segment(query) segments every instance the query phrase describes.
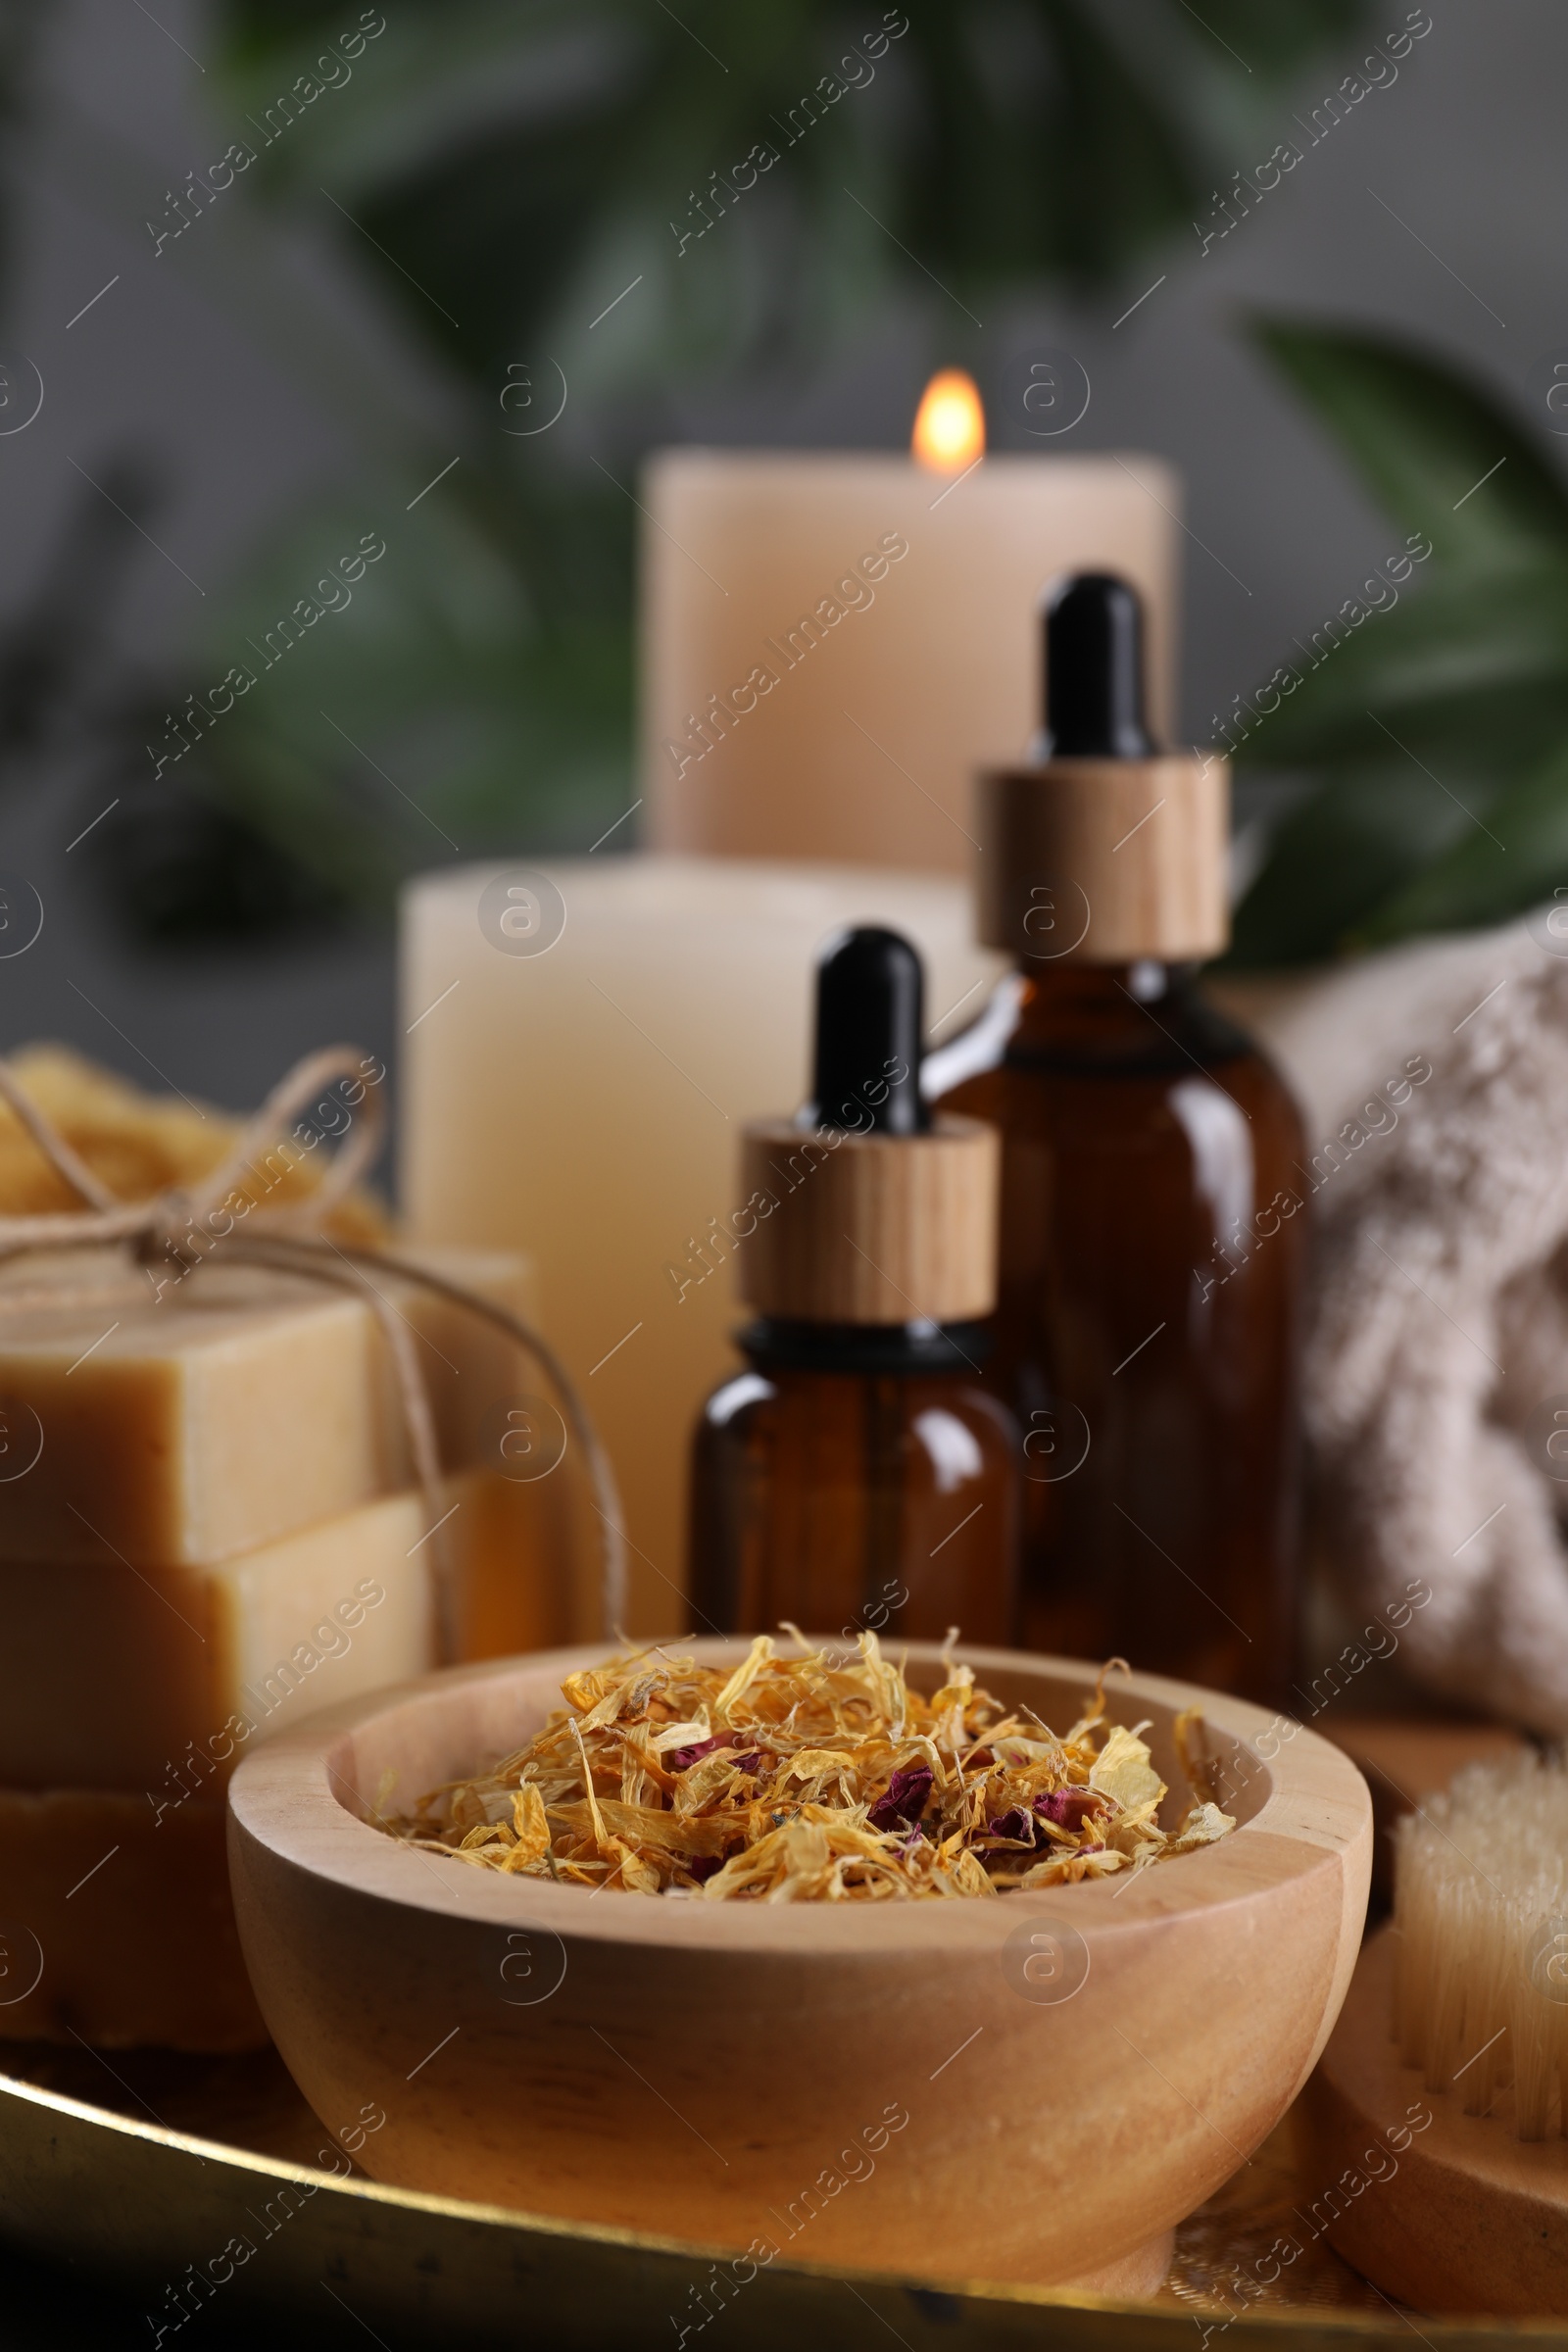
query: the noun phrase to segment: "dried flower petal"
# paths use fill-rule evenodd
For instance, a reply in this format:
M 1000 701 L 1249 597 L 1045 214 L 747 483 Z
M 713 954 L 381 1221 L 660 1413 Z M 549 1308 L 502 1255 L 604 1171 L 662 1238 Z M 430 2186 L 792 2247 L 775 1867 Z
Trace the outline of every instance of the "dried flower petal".
M 407 1817 L 392 1817 L 383 1788 L 373 1822 L 389 1835 L 476 1868 L 652 1895 L 775 1902 L 988 1898 L 1012 1888 L 1068 1886 L 1192 1851 L 1235 1827 L 1194 1781 L 1196 1801 L 1174 1835 L 1157 1826 L 1165 1790 L 1139 1727 L 1106 1726 L 1102 1684 L 1072 1732 L 1059 1739 L 1029 1710 L 1009 1713 L 950 1657 L 944 1686 L 927 1700 L 865 1634 L 853 1664 L 808 1648 L 784 1660 L 764 1635 L 729 1675 L 661 1649 L 612 1659 L 563 1684 L 564 1704 L 527 1743 L 487 1770 L 429 1792 Z M 1201 1723 L 1190 1715 L 1180 1725 L 1180 1752 L 1201 1756 Z
M 1100 1789 L 1068 1788 L 1041 1793 L 1034 1800 L 1034 1810 L 1054 1826 L 1078 1832 L 1096 1815 L 1110 1809 L 1111 1800 Z
M 871 1809 L 868 1818 L 870 1826 L 878 1831 L 887 1832 L 918 1823 L 934 1785 L 934 1774 L 930 1767 L 922 1764 L 907 1770 L 895 1770 L 887 1790 Z
M 545 1807 L 536 1785 L 526 1781 L 514 1793 L 512 1807 L 516 1843 L 509 1860 L 509 1869 L 522 1870 L 542 1861 L 550 1846 L 550 1832 Z

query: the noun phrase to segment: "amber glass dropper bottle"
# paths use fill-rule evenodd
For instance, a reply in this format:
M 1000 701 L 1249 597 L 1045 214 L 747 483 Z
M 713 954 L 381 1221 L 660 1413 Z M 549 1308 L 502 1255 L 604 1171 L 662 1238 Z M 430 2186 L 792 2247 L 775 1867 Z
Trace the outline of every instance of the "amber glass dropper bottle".
M 942 1055 L 945 1106 L 996 1121 L 1004 1135 L 1002 1257 L 994 1377 L 1024 1427 L 1024 1635 L 1030 1646 L 1097 1658 L 1119 1653 L 1141 1667 L 1281 1703 L 1294 1650 L 1298 1497 L 1297 1353 L 1305 1235 L 1298 1116 L 1281 1080 L 1250 1041 L 1202 997 L 1195 970 L 1224 946 L 1228 771 L 1221 758 L 1158 753 L 1143 723 L 1140 606 L 1124 581 L 1093 573 L 1068 577 L 1046 607 L 1046 722 L 1027 764 L 982 777 L 981 935 L 1018 962 L 988 1014 Z
M 940 1641 L 953 1625 L 977 1643 L 1014 1639 L 1020 1440 L 1009 1410 L 979 1379 L 995 1294 L 998 1138 L 972 1119 L 932 1117 L 921 1095 L 922 972 L 916 952 L 895 932 L 863 928 L 837 936 L 818 964 L 814 1099 L 798 1119 L 759 1123 L 745 1131 L 741 1184 L 750 1233 L 735 1261 L 742 1292 L 759 1316 L 739 1337 L 748 1366 L 708 1400 L 694 1438 L 692 1592 L 697 1623 L 726 1631 L 772 1631 L 786 1618 L 814 1633 L 850 1640 L 860 1631 Z

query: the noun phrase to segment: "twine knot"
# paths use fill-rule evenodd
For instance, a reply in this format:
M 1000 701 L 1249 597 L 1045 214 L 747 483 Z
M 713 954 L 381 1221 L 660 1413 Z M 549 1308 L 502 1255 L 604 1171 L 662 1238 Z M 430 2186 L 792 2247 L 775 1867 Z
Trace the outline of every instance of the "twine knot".
M 382 1099 L 365 1089 L 363 1056 L 352 1047 L 331 1047 L 304 1056 L 271 1092 L 220 1167 L 194 1189 L 172 1187 L 137 1204 L 120 1201 L 22 1088 L 9 1064 L 0 1057 L 0 1093 L 59 1175 L 84 1205 L 78 1210 L 0 1219 L 0 1259 L 99 1246 L 121 1246 L 139 1268 L 178 1267 L 180 1277 L 195 1277 L 218 1257 L 351 1291 L 374 1313 L 392 1357 L 410 1451 L 432 1522 L 437 1651 L 445 1664 L 457 1655 L 457 1612 L 434 1420 L 408 1324 L 372 1278 L 374 1272 L 404 1280 L 447 1299 L 498 1328 L 534 1358 L 560 1396 L 564 1418 L 579 1446 L 601 1527 L 601 1602 L 605 1637 L 617 1639 L 624 1614 L 624 1548 L 617 1494 L 608 1458 L 564 1368 L 541 1337 L 511 1311 L 392 1252 L 341 1244 L 322 1231 L 330 1212 L 375 1161 L 385 1125 Z M 293 1204 L 258 1204 L 246 1188 L 260 1158 L 282 1139 L 305 1106 L 340 1078 L 360 1085 L 355 1110 L 313 1194 Z

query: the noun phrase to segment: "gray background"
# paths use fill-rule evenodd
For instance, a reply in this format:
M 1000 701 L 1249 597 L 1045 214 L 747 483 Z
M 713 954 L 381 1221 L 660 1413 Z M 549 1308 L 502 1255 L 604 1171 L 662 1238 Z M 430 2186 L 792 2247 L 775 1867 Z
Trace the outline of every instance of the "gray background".
M 1144 447 L 1173 458 L 1188 481 L 1183 670 L 1186 730 L 1196 736 L 1355 589 L 1396 539 L 1235 329 L 1245 304 L 1408 330 L 1526 408 L 1541 401 L 1531 363 L 1568 337 L 1558 249 L 1568 199 L 1568 17 L 1557 0 L 1434 0 L 1432 32 L 1227 240 L 1200 258 L 1195 233 L 1093 309 L 1049 295 L 986 325 L 1004 341 L 1059 341 L 1084 361 L 1095 390 L 1071 448 Z M 187 0 L 159 0 L 155 21 L 131 0 L 50 5 L 41 102 L 12 145 L 16 246 L 7 339 L 37 363 L 47 393 L 36 422 L 0 442 L 6 554 L 0 611 L 24 605 L 80 476 L 131 445 L 164 475 L 167 495 L 137 561 L 120 627 L 136 648 L 176 652 L 202 624 L 202 596 L 240 564 L 283 500 L 350 487 L 365 446 L 322 391 L 323 370 L 359 371 L 366 439 L 383 429 L 388 404 L 438 416 L 443 393 L 360 283 L 341 273 L 330 234 L 258 232 L 237 193 L 157 262 L 143 217 L 233 133 L 203 57 L 204 14 Z M 42 1035 L 64 1038 L 130 1075 L 236 1105 L 254 1102 L 291 1056 L 327 1038 L 351 1037 L 396 1060 L 391 936 L 293 941 L 286 948 L 149 958 L 117 938 L 68 846 L 96 813 L 93 784 L 66 756 L 0 779 L 0 871 L 30 879 L 47 910 L 38 944 L 0 968 L 0 1047 Z M 903 446 L 924 374 L 944 351 L 944 318 L 914 301 L 834 356 L 810 383 L 765 387 L 744 402 L 690 403 L 681 420 L 688 437 L 824 446 Z M 1255 168 L 1358 60 L 1361 43 L 1344 43 L 1233 121 L 1236 165 Z M 1392 0 L 1370 28 L 1392 33 L 1406 12 Z M 1162 271 L 1166 280 L 1118 325 L 1112 323 Z M 118 272 L 119 283 L 66 324 Z

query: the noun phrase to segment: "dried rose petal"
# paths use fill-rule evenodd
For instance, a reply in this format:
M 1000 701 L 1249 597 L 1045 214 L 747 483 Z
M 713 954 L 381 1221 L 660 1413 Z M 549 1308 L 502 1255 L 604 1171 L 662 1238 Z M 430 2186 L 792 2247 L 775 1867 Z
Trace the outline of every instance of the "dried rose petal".
M 917 1824 L 934 1785 L 934 1774 L 929 1766 L 921 1764 L 906 1769 L 894 1771 L 887 1790 L 868 1813 L 868 1824 L 874 1831 L 887 1832 Z
M 1034 1810 L 1054 1826 L 1078 1833 L 1091 1816 L 1108 1810 L 1107 1801 L 1101 1793 L 1087 1788 L 1065 1788 L 1040 1794 L 1034 1800 Z
M 700 1742 L 665 1752 L 663 1760 L 667 1769 L 675 1773 L 682 1773 L 710 1753 L 731 1743 L 734 1735 L 725 1733 Z
M 990 1835 L 1028 1844 L 1034 1844 L 1034 1821 L 1021 1807 L 1013 1807 L 1002 1816 L 990 1820 L 987 1826 Z

